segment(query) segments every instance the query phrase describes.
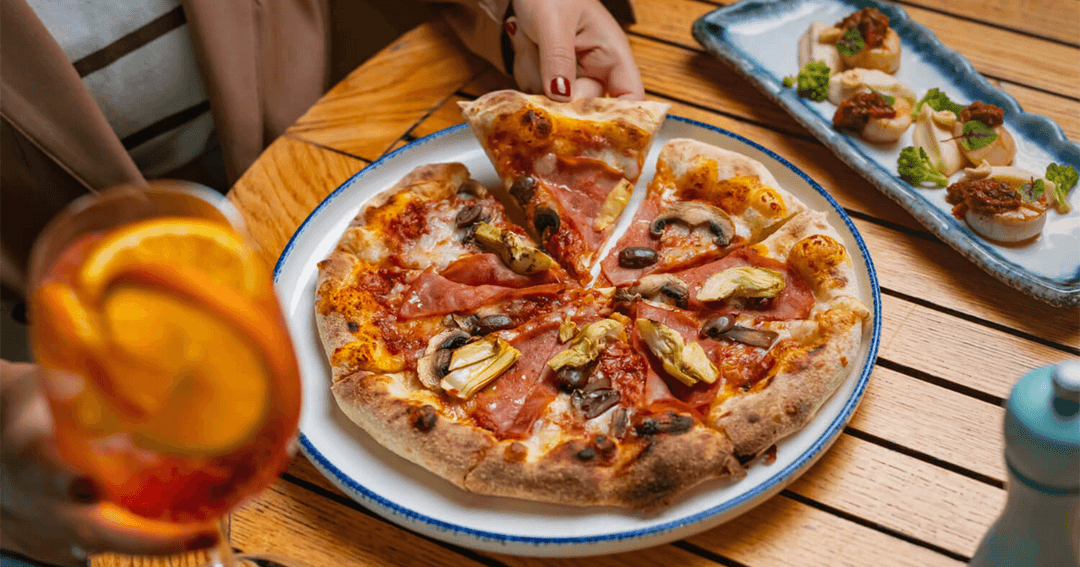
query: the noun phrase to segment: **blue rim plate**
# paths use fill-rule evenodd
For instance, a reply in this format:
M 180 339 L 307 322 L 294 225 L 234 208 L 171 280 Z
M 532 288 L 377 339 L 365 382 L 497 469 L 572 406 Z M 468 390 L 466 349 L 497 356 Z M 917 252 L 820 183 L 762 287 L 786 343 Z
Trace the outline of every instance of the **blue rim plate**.
M 864 301 L 873 310 L 872 324 L 865 330 L 862 350 L 848 378 L 808 427 L 779 443 L 776 463 L 751 466 L 746 478 L 734 483 L 713 482 L 701 485 L 660 512 L 649 516 L 613 509 L 576 508 L 470 494 L 379 446 L 340 412 L 329 391 L 330 373 L 314 322 L 313 309 L 317 262 L 331 252 L 341 233 L 365 201 L 391 185 L 418 164 L 454 161 L 465 163 L 477 180 L 494 187 L 499 180 L 476 140 L 464 125 L 454 126 L 415 141 L 379 159 L 347 180 L 314 209 L 285 247 L 274 269 L 275 283 L 300 360 L 304 399 L 300 430 L 300 449 L 331 482 L 364 506 L 396 524 L 434 538 L 467 547 L 504 553 L 541 556 L 579 556 L 627 551 L 681 539 L 735 517 L 780 491 L 814 463 L 838 436 L 860 402 L 876 358 L 881 325 L 881 308 L 878 284 L 869 253 L 854 225 L 835 201 L 814 180 L 771 151 L 731 132 L 684 118 L 670 116 L 660 130 L 641 179 L 651 179 L 660 145 L 668 139 L 689 137 L 747 154 L 767 165 L 779 182 L 813 208 L 826 211 L 852 253 Z M 644 192 L 642 182 L 622 220 L 627 225 Z
M 1024 112 L 1012 96 L 988 83 L 961 54 L 943 45 L 929 29 L 909 18 L 901 6 L 873 0 L 743 0 L 701 16 L 693 25 L 693 36 L 710 52 L 719 57 L 790 114 L 842 160 L 914 216 L 935 235 L 984 270 L 1013 287 L 1050 304 L 1061 306 L 1080 306 L 1080 190 L 1074 188 L 1068 197 L 1073 213 L 1064 216 L 1051 209 L 1043 236 L 1021 247 L 989 243 L 953 217 L 943 189 L 914 188 L 896 175 L 896 161 L 901 148 L 912 145 L 911 130 L 893 147 L 876 146 L 832 129 L 833 104 L 799 98 L 794 89 L 782 87 L 781 80 L 798 72 L 797 41 L 814 20 L 832 24 L 852 12 L 871 5 L 886 13 L 902 42 L 901 66 L 896 76 L 921 97 L 929 88 L 939 88 L 957 102 L 982 101 L 1004 108 L 1006 126 L 1014 136 L 1019 151 L 1013 164 L 1041 175 L 1050 162 L 1070 164 L 1080 170 L 1080 144 L 1067 140 L 1060 126 L 1045 116 Z M 963 174 L 954 174 L 953 182 Z

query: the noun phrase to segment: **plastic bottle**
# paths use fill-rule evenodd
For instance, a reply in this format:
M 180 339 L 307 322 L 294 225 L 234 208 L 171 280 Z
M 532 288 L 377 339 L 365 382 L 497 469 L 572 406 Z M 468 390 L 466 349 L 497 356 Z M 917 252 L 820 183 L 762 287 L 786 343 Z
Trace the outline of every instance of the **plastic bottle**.
M 1008 498 L 1002 514 L 986 535 L 969 563 L 969 567 L 1080 567 L 1080 361 L 1070 361 L 1051 367 L 1040 368 L 1024 376 L 1014 387 L 1006 405 L 1005 429 Z

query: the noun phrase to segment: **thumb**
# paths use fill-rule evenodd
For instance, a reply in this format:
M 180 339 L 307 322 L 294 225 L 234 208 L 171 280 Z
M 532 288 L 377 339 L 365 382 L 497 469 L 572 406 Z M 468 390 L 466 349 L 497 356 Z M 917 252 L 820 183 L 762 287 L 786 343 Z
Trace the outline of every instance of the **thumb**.
M 539 49 L 541 78 L 545 93 L 551 99 L 562 102 L 570 100 L 573 83 L 577 75 L 577 62 L 575 46 L 575 31 L 577 27 L 576 20 L 571 26 L 555 9 L 537 15 L 536 29 L 537 33 L 537 42 Z

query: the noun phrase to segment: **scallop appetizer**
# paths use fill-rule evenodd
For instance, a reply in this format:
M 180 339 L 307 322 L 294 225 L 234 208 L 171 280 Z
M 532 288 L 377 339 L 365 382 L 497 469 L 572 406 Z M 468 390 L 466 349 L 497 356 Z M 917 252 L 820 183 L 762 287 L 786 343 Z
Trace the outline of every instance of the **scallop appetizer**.
M 991 166 L 986 161 L 977 168 L 966 168 L 964 178 L 947 188 L 946 201 L 953 206 L 952 212 L 955 217 L 966 222 L 975 232 L 988 239 L 1005 243 L 1018 243 L 1034 238 L 1041 232 L 1046 221 L 1046 212 L 1056 188 L 1054 182 L 1029 171 L 1014 167 Z
M 874 91 L 857 93 L 841 102 L 833 117 L 833 127 L 839 130 L 852 130 L 857 132 L 867 141 L 884 144 L 893 143 L 899 140 L 912 122 L 911 113 L 911 104 L 904 98 L 890 96 Z
M 801 36 L 798 43 L 799 51 L 799 65 L 800 69 L 813 62 L 821 62 L 828 66 L 830 74 L 839 72 L 842 64 L 840 54 L 836 46 L 836 41 L 843 35 L 837 29 L 820 22 L 813 22 L 805 34 Z
M 978 132 L 978 128 L 973 131 L 969 125 L 973 120 L 989 128 L 984 130 L 988 134 L 990 130 L 997 136 L 987 145 L 969 142 L 959 144 L 960 149 L 970 163 L 976 165 L 986 161 L 992 166 L 1003 166 L 1011 164 L 1016 154 L 1016 145 L 1009 131 L 1003 125 L 1003 110 L 996 106 L 975 101 L 961 112 L 957 120 L 953 125 L 953 135 L 957 138 L 971 140 L 971 132 Z
M 959 122 L 955 113 L 949 110 L 935 110 L 929 105 L 923 105 L 916 118 L 912 136 L 912 141 L 915 146 L 924 150 L 935 168 L 946 176 L 950 176 L 958 171 L 966 165 L 967 160 L 961 149 L 960 145 L 953 134 L 953 128 Z
M 902 83 L 894 76 L 879 70 L 858 68 L 849 70 L 830 76 L 828 87 L 828 100 L 835 105 L 840 105 L 842 101 L 858 93 L 863 92 L 877 91 L 881 94 L 905 99 L 911 105 L 915 104 L 917 97 L 914 91 Z

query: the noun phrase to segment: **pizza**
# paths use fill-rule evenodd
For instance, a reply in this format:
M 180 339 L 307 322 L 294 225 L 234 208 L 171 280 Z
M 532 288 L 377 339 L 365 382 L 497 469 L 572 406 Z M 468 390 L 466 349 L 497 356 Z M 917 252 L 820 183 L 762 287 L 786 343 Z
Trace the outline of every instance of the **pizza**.
M 542 95 L 526 95 L 515 91 L 505 90 L 491 93 L 471 102 L 459 102 L 466 120 L 492 162 L 514 204 L 522 207 L 527 224 L 534 229 L 540 243 L 582 284 L 591 279 L 590 268 L 608 238 L 627 203 L 641 171 L 653 137 L 670 105 L 654 102 L 631 103 L 609 98 L 577 99 L 568 103 L 557 103 Z
M 627 182 L 639 176 L 659 119 L 652 104 L 611 100 L 560 104 L 504 91 L 484 96 L 463 110 L 505 185 L 484 188 L 461 163 L 422 165 L 365 204 L 346 229 L 332 253 L 318 264 L 315 318 L 332 372 L 331 391 L 344 414 L 384 447 L 473 493 L 580 506 L 611 506 L 647 511 L 666 505 L 688 489 L 710 479 L 736 480 L 780 439 L 804 427 L 853 369 L 870 313 L 860 298 L 852 260 L 826 213 L 814 211 L 782 188 L 760 162 L 692 140 L 671 140 L 661 149 L 657 172 L 619 245 L 653 249 L 656 263 L 613 271 L 597 257 L 610 228 L 592 229 L 603 208 L 586 208 L 572 200 L 575 189 L 599 196 L 618 173 Z M 708 221 L 671 217 L 655 235 L 656 216 L 680 204 L 724 217 L 723 239 Z M 510 124 L 534 123 L 529 110 L 556 126 L 538 139 L 532 126 L 514 135 Z M 571 126 L 591 133 L 587 146 L 558 142 Z M 529 199 L 515 198 L 512 186 L 520 174 L 535 180 Z M 535 223 L 540 206 L 559 213 L 558 227 Z M 516 224 L 506 205 L 525 213 L 524 226 Z M 599 268 L 606 274 L 591 283 L 586 276 Z M 551 170 L 535 163 L 556 155 Z

